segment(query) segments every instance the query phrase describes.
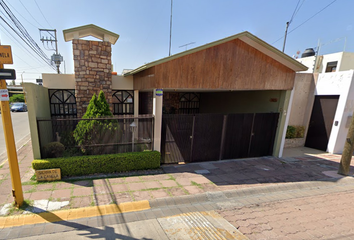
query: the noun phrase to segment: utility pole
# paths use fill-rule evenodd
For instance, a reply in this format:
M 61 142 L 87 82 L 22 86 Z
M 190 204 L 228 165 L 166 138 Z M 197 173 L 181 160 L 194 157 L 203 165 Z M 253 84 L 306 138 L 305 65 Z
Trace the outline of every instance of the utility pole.
M 41 34 L 41 39 L 42 43 L 47 42 L 47 47 L 49 42 L 50 43 L 53 44 L 53 42 L 55 43 L 55 47 L 54 49 L 52 48 L 46 50 L 55 50 L 56 53 L 51 56 L 51 61 L 55 63 L 57 68 L 57 73 L 60 74 L 60 65 L 62 61 L 63 63 L 63 57 L 58 53 L 57 36 L 56 29 L 39 29 Z M 42 37 L 42 32 L 46 32 L 50 35 L 49 40 L 47 36 L 45 39 L 43 35 Z M 51 38 L 53 37 L 54 39 Z M 54 36 L 53 34 L 54 32 Z
M 17 155 L 12 123 L 9 104 L 8 92 L 5 79 L 0 79 L 0 98 L 1 114 L 3 126 L 4 134 L 9 165 L 11 177 L 12 187 L 12 194 L 14 198 L 16 207 L 20 207 L 23 203 L 23 194 L 20 174 Z M 2 46 L 0 43 L 0 48 L 1 56 L 3 56 L 0 60 L 0 68 L 3 71 L 8 69 L 4 69 L 3 64 L 13 64 L 12 55 L 10 46 Z M 9 79 L 15 79 L 15 71 L 13 70 L 13 74 L 10 74 L 12 78 L 6 78 Z M 5 75 L 0 78 L 5 78 L 10 75 Z
M 170 33 L 169 48 L 169 56 L 171 56 L 171 45 L 172 31 L 172 14 L 173 10 L 172 12 L 173 4 L 173 0 L 171 0 L 171 7 L 170 22 Z
M 287 37 L 288 28 L 290 24 L 290 22 L 287 22 L 286 25 L 285 35 L 284 40 L 282 52 L 286 51 L 285 50 L 285 46 Z

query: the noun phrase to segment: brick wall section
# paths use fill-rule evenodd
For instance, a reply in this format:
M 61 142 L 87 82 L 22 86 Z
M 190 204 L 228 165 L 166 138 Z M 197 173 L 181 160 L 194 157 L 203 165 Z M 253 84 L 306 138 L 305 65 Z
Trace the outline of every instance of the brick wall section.
M 73 39 L 72 43 L 73 45 L 74 64 L 75 76 L 75 94 L 77 105 L 77 115 L 80 119 L 86 111 L 87 106 L 94 93 L 98 95 L 101 89 L 105 94 L 106 99 L 110 106 L 112 112 L 112 78 L 111 71 L 111 42 L 91 41 L 77 39 Z
M 179 105 L 179 93 L 168 92 L 164 92 L 163 95 L 163 101 L 164 113 L 171 114 L 178 113 Z

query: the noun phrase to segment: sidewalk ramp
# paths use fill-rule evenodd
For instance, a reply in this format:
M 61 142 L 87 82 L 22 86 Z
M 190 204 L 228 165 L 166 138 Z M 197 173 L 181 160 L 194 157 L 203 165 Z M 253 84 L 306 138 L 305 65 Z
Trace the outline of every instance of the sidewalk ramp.
M 231 239 L 244 240 L 248 239 L 232 225 L 218 214 L 214 211 L 208 211 L 206 212 L 193 212 L 181 214 L 163 218 L 159 218 L 157 219 L 163 229 L 170 240 L 185 239 L 201 240 L 208 239 L 218 239 L 227 240 Z

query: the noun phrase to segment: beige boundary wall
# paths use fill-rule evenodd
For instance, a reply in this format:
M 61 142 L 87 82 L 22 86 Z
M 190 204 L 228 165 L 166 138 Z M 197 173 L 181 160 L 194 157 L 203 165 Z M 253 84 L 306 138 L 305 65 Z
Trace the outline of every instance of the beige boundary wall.
M 32 142 L 33 155 L 34 159 L 41 159 L 40 150 L 38 132 L 37 125 L 37 121 L 36 123 L 37 118 L 50 118 L 50 109 L 49 102 L 48 89 L 42 86 L 37 85 L 32 83 L 24 83 L 23 86 L 26 94 L 26 98 L 28 109 L 28 117 L 29 121 L 31 138 Z
M 305 130 L 304 139 L 306 139 L 306 135 L 311 115 L 315 93 L 314 95 L 315 89 L 315 75 L 311 73 L 297 73 L 295 77 L 294 90 L 294 94 L 291 109 L 289 121 L 288 125 L 295 126 L 304 126 Z M 304 146 L 305 140 L 299 140 L 296 144 L 292 144 L 288 143 L 285 147 L 297 147 Z
M 43 87 L 45 87 L 49 89 L 75 89 L 75 74 L 42 74 L 43 83 Z M 129 76 L 125 77 L 120 75 L 113 75 L 112 78 L 112 90 L 133 90 L 133 76 Z

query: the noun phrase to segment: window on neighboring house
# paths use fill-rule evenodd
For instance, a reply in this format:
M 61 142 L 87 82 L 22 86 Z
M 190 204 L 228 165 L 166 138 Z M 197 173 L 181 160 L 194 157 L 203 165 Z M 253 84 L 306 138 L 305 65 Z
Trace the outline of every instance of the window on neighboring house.
M 51 116 L 54 117 L 59 118 L 72 117 L 76 118 L 77 116 L 76 105 L 75 90 L 66 90 L 50 89 L 49 91 L 50 105 Z
M 328 62 L 326 67 L 326 71 L 324 72 L 336 72 L 337 64 L 338 62 L 336 61 L 334 62 Z
M 133 91 L 123 90 L 117 90 L 119 91 L 115 91 L 112 96 L 114 97 L 112 98 L 113 104 L 113 114 L 116 115 L 130 115 L 134 114 L 134 93 Z
M 180 99 L 178 112 L 181 114 L 192 114 L 199 113 L 199 105 L 200 95 L 196 93 L 183 93 L 180 95 Z

